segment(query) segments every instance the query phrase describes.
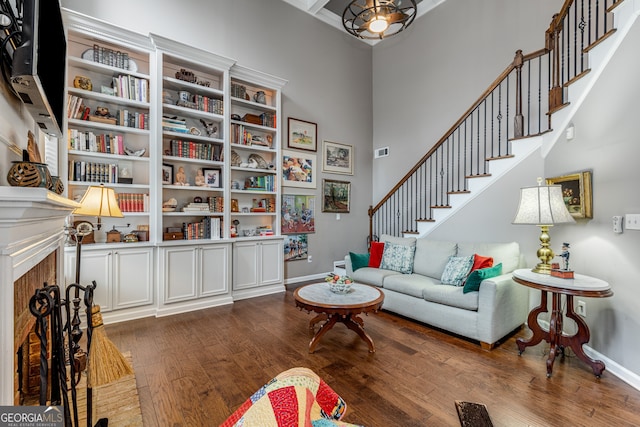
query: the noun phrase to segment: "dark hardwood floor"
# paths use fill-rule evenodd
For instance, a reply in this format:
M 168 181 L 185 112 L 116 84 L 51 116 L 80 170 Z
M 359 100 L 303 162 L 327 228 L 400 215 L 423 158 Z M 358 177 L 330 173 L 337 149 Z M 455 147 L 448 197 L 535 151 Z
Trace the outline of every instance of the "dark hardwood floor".
M 365 328 L 376 344 L 376 353 L 370 354 L 364 341 L 342 325 L 338 325 L 324 336 L 313 355 L 308 353 L 309 334 L 308 323 L 312 316 L 295 308 L 291 290 L 286 293 L 240 301 L 230 305 L 162 318 L 149 318 L 106 326 L 107 334 L 120 350 L 132 353 L 145 426 L 217 426 L 257 389 L 280 372 L 295 366 L 308 367 L 321 376 L 348 404 L 345 421 L 371 426 L 459 426 L 454 400 L 485 403 L 495 426 L 640 426 L 640 392 L 606 371 L 600 380 L 595 379 L 590 368 L 575 357 L 557 359 L 551 379 L 546 377 L 544 344 L 528 348 L 522 356 L 518 355 L 515 339 L 530 334 L 524 327 L 492 351 L 484 351 L 478 345 L 385 312 L 365 317 Z

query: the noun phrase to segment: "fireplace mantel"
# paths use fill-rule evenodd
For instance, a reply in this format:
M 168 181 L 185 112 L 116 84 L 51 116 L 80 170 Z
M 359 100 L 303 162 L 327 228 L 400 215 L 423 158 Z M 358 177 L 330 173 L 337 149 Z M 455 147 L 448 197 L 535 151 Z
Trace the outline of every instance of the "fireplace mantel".
M 14 359 L 14 282 L 54 251 L 58 252 L 57 284 L 63 285 L 63 229 L 65 219 L 79 204 L 42 188 L 29 188 L 0 186 L 0 299 L 1 303 L 0 312 L 0 405 L 14 405 L 14 376 L 15 372 Z

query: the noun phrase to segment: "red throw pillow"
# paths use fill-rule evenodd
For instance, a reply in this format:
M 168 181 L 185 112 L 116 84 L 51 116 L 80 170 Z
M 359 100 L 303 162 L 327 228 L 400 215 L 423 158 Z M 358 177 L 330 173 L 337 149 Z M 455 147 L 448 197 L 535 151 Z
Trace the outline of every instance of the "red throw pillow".
M 384 242 L 371 242 L 370 255 L 368 266 L 370 267 L 379 268 L 382 258 L 384 250 L 384 246 L 385 246 Z
M 492 267 L 493 265 L 493 258 L 491 257 L 486 257 L 478 255 L 479 254 L 474 254 L 474 263 L 471 270 L 472 271 L 480 269 Z

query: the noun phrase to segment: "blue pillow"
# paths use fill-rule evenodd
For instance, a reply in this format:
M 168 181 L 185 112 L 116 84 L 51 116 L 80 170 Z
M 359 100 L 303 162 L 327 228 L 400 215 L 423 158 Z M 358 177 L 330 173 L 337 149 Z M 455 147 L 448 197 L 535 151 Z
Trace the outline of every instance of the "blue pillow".
M 365 267 L 367 267 L 369 262 L 369 254 L 360 254 L 349 252 L 351 253 L 349 253 L 352 266 L 352 270 L 355 271 L 360 268 Z
M 395 244 L 386 241 L 380 266 L 381 269 L 393 270 L 405 274 L 411 274 L 413 270 L 415 246 L 410 246 Z
M 450 256 L 446 266 L 441 277 L 441 283 L 446 285 L 463 286 L 464 280 L 470 272 L 474 262 L 474 255 L 470 255 L 472 256 L 462 257 Z
M 467 278 L 464 284 L 463 293 L 467 293 L 475 291 L 479 291 L 480 283 L 485 279 L 493 278 L 502 274 L 502 262 L 492 267 L 482 269 L 474 270 Z

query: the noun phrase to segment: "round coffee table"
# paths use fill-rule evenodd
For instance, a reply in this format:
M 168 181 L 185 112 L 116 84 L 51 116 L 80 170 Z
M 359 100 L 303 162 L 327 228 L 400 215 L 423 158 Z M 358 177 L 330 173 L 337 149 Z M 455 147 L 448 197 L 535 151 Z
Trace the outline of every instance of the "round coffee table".
M 325 321 L 312 338 L 309 345 L 309 353 L 313 353 L 321 337 L 338 322 L 344 323 L 346 327 L 354 331 L 368 344 L 370 353 L 376 352 L 372 338 L 364 330 L 364 321 L 358 315 L 362 313 L 377 312 L 382 306 L 384 299 L 384 294 L 376 287 L 360 284 L 353 284 L 349 292 L 345 294 L 332 293 L 327 282 L 314 284 L 306 285 L 296 289 L 294 295 L 296 306 L 302 309 L 319 313 L 310 322 L 309 327 L 312 334 L 315 330 L 315 325 L 321 321 Z

